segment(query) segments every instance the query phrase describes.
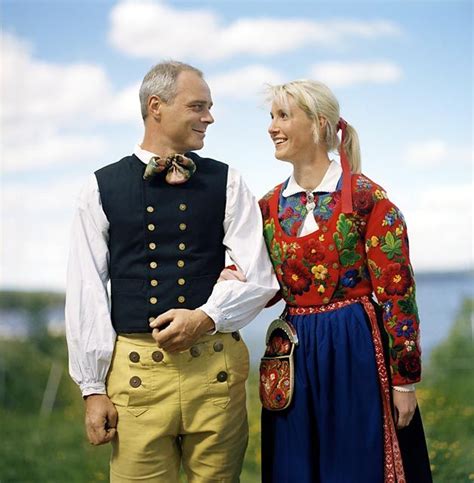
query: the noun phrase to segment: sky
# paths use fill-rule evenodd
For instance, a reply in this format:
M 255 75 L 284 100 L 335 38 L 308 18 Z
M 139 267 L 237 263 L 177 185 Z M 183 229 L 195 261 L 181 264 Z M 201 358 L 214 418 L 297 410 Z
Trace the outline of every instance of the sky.
M 386 189 L 391 200 L 403 211 L 408 225 L 412 261 L 415 271 L 473 269 L 473 159 L 472 128 L 473 92 L 472 33 L 473 9 L 471 1 L 390 1 L 344 2 L 261 0 L 168 1 L 150 0 L 120 1 L 98 0 L 0 0 L 1 68 L 1 269 L 0 288 L 64 290 L 70 230 L 78 192 L 95 170 L 129 155 L 142 139 L 143 127 L 139 111 L 138 88 L 149 67 L 167 58 L 188 62 L 202 70 L 213 94 L 215 123 L 209 128 L 202 155 L 225 161 L 239 171 L 257 198 L 291 175 L 291 165 L 277 161 L 267 131 L 270 119 L 263 86 L 307 77 L 327 83 L 338 98 L 342 116 L 356 129 L 360 137 L 363 172 Z

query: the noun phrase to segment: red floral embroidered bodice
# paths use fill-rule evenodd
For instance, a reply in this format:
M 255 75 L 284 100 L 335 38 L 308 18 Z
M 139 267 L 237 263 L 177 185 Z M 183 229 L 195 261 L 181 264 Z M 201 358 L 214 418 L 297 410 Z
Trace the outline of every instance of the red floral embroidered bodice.
M 392 384 L 405 384 L 419 381 L 421 372 L 419 338 L 419 324 L 413 273 L 410 263 L 406 226 L 403 216 L 396 206 L 388 200 L 386 193 L 382 188 L 363 175 L 352 175 L 353 213 L 345 214 L 341 212 L 340 191 L 335 191 L 327 204 L 330 210 L 329 215 L 318 219 L 318 231 L 301 237 L 287 235 L 279 222 L 279 201 L 282 184 L 277 186 L 260 200 L 264 229 L 264 236 L 281 289 L 282 295 L 287 304 L 293 306 L 317 306 L 374 293 L 383 309 L 384 325 L 389 337 Z

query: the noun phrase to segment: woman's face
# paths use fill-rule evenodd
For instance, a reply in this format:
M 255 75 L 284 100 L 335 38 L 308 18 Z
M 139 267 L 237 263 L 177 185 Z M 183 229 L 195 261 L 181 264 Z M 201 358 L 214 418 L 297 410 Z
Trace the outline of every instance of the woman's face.
M 276 101 L 272 102 L 271 115 L 272 120 L 268 130 L 275 147 L 275 157 L 280 160 L 294 162 L 314 156 L 316 146 L 313 136 L 313 131 L 314 123 L 306 114 L 302 109 L 298 107 L 292 97 L 288 95 L 288 102 L 287 106 L 281 104 Z

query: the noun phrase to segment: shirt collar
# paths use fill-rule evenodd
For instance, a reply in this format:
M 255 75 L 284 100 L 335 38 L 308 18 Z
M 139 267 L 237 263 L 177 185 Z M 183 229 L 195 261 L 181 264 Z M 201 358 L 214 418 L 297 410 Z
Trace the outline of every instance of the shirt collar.
M 335 192 L 339 180 L 342 173 L 342 169 L 339 163 L 333 160 L 331 160 L 328 168 L 323 178 L 318 186 L 311 190 L 307 190 L 301 187 L 296 181 L 293 174 L 291 176 L 285 188 L 282 192 L 283 197 L 287 197 L 297 193 L 305 192 L 309 191 L 314 192 Z
M 146 150 L 142 149 L 140 145 L 136 143 L 134 150 L 134 155 L 141 161 L 145 164 L 148 164 L 151 158 L 157 156 L 156 154 Z

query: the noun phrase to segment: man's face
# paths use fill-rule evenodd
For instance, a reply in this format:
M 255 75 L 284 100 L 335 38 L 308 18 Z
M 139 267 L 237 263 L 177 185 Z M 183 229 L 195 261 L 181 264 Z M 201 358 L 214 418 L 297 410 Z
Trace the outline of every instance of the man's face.
M 183 71 L 177 77 L 177 95 L 170 103 L 162 103 L 160 110 L 160 133 L 161 141 L 172 151 L 179 153 L 201 149 L 204 145 L 204 139 L 207 127 L 215 121 L 210 112 L 212 101 L 210 90 L 205 81 L 198 75 L 191 71 Z

